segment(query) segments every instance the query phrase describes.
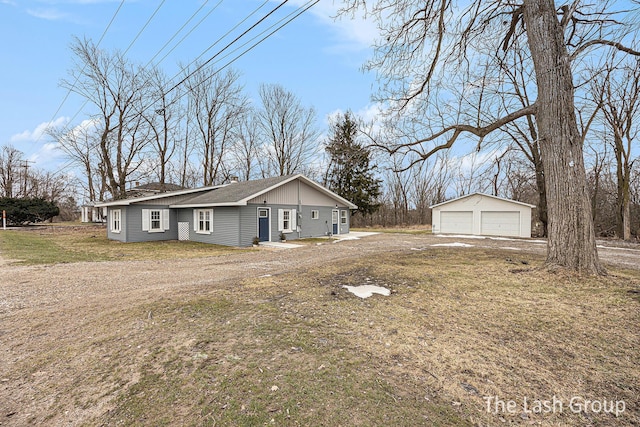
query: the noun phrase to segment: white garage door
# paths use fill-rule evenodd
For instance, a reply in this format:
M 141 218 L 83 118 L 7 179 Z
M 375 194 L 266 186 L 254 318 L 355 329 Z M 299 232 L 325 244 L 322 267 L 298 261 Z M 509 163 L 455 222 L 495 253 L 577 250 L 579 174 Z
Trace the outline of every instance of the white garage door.
M 520 237 L 520 212 L 516 211 L 507 211 L 501 212 L 483 211 L 481 214 L 481 235 L 488 235 L 505 236 Z
M 441 211 L 440 216 L 440 233 L 449 233 L 472 234 L 473 230 L 473 211 Z

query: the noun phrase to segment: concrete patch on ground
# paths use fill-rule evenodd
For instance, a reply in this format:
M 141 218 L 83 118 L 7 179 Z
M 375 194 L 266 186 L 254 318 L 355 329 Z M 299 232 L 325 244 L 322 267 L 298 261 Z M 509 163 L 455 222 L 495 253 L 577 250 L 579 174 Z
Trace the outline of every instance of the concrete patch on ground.
M 473 247 L 474 245 L 458 242 L 453 242 L 453 243 L 433 244 L 432 247 Z
M 343 285 L 343 289 L 344 288 L 355 295 L 363 299 L 370 297 L 375 293 L 385 296 L 389 296 L 392 292 L 388 289 L 380 286 L 370 285 L 353 286 Z
M 364 237 L 375 235 L 380 233 L 372 232 L 350 232 L 346 234 L 340 234 L 331 236 L 335 239 L 332 243 L 337 243 L 341 241 L 350 240 L 358 240 Z
M 289 243 L 281 242 L 260 242 L 260 246 L 261 246 L 278 249 L 292 249 L 302 247 L 303 245 Z

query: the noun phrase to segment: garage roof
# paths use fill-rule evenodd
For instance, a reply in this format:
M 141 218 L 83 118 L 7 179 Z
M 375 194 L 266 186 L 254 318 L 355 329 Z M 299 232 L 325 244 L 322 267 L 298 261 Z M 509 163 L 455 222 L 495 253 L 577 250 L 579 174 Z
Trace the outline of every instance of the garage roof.
M 467 198 L 478 195 L 481 196 L 516 204 L 533 208 L 537 207 L 534 205 L 509 199 L 503 198 L 496 196 L 478 192 L 470 194 L 466 195 L 450 200 L 430 206 L 430 208 L 434 208 L 451 203 Z

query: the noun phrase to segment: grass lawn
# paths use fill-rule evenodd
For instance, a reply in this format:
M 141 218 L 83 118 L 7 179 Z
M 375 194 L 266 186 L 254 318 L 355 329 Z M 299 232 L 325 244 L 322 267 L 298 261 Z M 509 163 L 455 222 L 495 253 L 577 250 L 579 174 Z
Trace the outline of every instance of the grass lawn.
M 607 278 L 582 277 L 528 269 L 543 260 L 530 254 L 515 260 L 511 251 L 441 248 L 390 254 L 380 254 L 308 270 L 243 280 L 120 310 L 112 310 L 17 367 L 24 377 L 54 371 L 68 372 L 69 381 L 35 397 L 49 401 L 52 416 L 68 408 L 69 402 L 80 408 L 103 406 L 110 409 L 89 425 L 378 426 L 565 425 L 622 426 L 640 424 L 640 300 L 640 272 L 615 272 Z M 616 416 L 590 406 L 585 412 L 569 406 L 573 397 L 584 400 L 625 402 L 625 411 Z M 393 289 L 389 298 L 377 295 L 363 301 L 347 292 L 342 285 L 376 284 Z M 535 410 L 534 403 L 558 399 L 554 411 Z M 488 398 L 515 402 L 513 412 L 491 404 Z
M 194 242 L 174 241 L 130 243 L 123 243 L 107 239 L 105 228 L 98 226 L 89 226 L 73 224 L 57 224 L 53 226 L 40 225 L 18 230 L 0 231 L 0 248 L 3 257 L 18 263 L 28 265 L 66 263 L 86 261 L 131 260 L 149 260 L 214 256 L 241 250 L 236 248 Z

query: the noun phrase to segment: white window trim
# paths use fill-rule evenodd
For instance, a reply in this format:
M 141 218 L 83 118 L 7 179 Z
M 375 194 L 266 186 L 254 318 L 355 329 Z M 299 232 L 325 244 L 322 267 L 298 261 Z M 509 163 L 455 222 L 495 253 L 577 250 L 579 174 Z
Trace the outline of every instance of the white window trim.
M 194 209 L 194 231 L 198 234 L 205 234 L 209 235 L 213 233 L 213 222 L 214 214 L 213 209 Z M 200 214 L 201 212 L 205 214 L 208 213 L 209 215 L 209 230 L 204 229 L 204 230 L 200 229 Z M 206 220 L 203 222 L 207 222 Z
M 111 232 L 114 233 L 121 233 L 122 227 L 122 218 L 121 209 L 110 210 L 110 224 Z M 115 225 L 117 221 L 118 226 L 116 229 Z M 116 217 L 117 215 L 117 219 L 116 221 Z
M 142 231 L 145 231 L 149 233 L 157 233 L 166 231 L 170 229 L 170 214 L 169 209 L 142 209 Z M 153 222 L 152 219 L 152 212 L 159 212 L 159 216 L 160 228 L 152 228 L 151 226 Z
M 311 210 L 311 219 L 314 220 L 318 220 L 319 218 L 319 210 Z
M 297 214 L 296 209 L 278 209 L 278 231 L 285 233 L 291 233 L 297 230 Z M 285 229 L 284 222 L 284 213 L 286 210 L 289 214 L 289 226 Z
M 346 210 L 341 210 L 340 213 L 340 225 L 348 225 L 348 211 Z

